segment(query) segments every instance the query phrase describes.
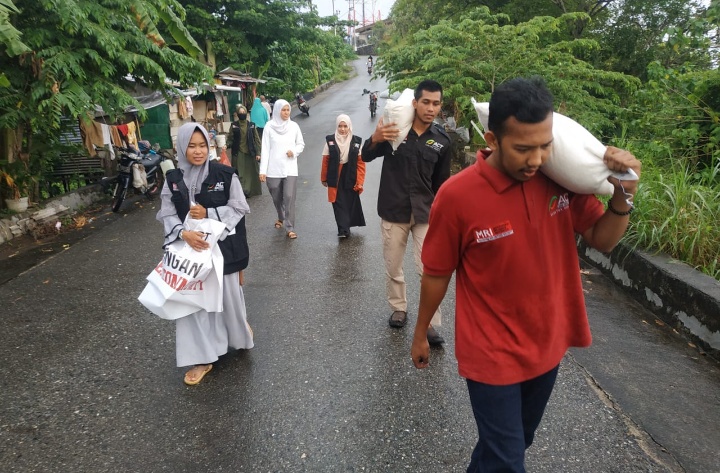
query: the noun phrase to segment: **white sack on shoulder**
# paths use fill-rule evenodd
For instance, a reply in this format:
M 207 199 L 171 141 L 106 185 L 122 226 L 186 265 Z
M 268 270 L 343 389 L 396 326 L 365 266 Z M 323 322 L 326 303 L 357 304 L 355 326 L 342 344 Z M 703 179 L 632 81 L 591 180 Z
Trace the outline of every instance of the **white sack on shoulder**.
M 602 160 L 607 148 L 585 128 L 574 120 L 554 111 L 553 118 L 553 143 L 550 156 L 541 169 L 544 174 L 560 185 L 573 192 L 581 194 L 598 194 L 611 195 L 614 191 L 614 186 L 606 180 L 613 173 Z M 477 102 L 472 98 L 472 102 L 484 129 L 488 131 L 489 107 L 489 102 Z
M 395 100 L 387 100 L 382 116 L 384 124 L 395 123 L 400 131 L 398 137 L 391 142 L 393 150 L 397 150 L 399 146 L 405 139 L 411 128 L 414 118 L 415 111 L 412 102 L 414 98 L 414 91 L 411 89 L 405 89 L 399 97 Z

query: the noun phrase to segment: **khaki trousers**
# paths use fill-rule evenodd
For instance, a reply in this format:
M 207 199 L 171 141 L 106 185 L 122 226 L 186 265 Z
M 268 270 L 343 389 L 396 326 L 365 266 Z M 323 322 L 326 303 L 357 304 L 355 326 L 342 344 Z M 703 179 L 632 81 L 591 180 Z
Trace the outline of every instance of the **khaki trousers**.
M 412 233 L 414 258 L 417 275 L 422 275 L 421 253 L 423 244 L 429 225 L 415 223 L 413 215 L 409 223 L 397 223 L 381 220 L 381 227 L 383 246 L 383 252 L 386 274 L 386 284 L 387 298 L 392 311 L 402 311 L 407 312 L 406 286 L 404 277 L 403 262 L 406 250 L 409 234 Z M 441 326 L 441 312 L 439 306 L 431 321 L 432 326 Z

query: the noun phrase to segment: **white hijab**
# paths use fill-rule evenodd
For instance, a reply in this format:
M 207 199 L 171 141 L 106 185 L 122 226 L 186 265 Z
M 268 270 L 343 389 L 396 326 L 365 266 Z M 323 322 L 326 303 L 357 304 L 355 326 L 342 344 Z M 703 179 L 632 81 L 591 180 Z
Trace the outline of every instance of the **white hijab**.
M 283 99 L 278 99 L 275 103 L 273 108 L 272 119 L 265 125 L 275 132 L 281 135 L 285 134 L 289 129 L 290 118 L 283 120 L 281 116 L 281 111 L 284 106 L 289 106 L 289 102 Z
M 349 116 L 345 114 L 341 114 L 336 119 L 336 124 L 335 139 L 340 151 L 340 162 L 345 164 L 348 160 L 348 155 L 353 136 L 352 129 L 352 123 Z M 341 122 L 345 122 L 348 127 L 348 133 L 344 136 L 339 134 L 338 127 Z

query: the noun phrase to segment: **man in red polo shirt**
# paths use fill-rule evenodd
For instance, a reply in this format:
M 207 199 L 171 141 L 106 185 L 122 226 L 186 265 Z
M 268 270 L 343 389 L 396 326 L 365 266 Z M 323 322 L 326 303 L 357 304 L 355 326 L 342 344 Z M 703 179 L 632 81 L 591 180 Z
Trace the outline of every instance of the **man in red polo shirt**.
M 472 455 L 468 472 L 524 472 L 524 452 L 531 444 L 555 382 L 560 361 L 570 346 L 588 346 L 591 340 L 580 277 L 575 235 L 580 234 L 590 246 L 606 253 L 612 250 L 625 232 L 632 209 L 625 194 L 635 194 L 638 182 L 610 179 L 616 189 L 606 211 L 596 196 L 574 194 L 538 172 L 549 156 L 552 140 L 553 97 L 540 78 L 514 79 L 498 86 L 491 97 L 489 123 L 485 138 L 490 150 L 479 153 L 477 163 L 449 179 L 440 189 L 432 207 L 422 255 L 424 269 L 421 286 L 420 306 L 411 353 L 416 368 L 428 367 L 429 353 L 426 332 L 430 320 L 445 294 L 452 275 L 456 270 L 456 353 L 460 375 L 466 378 L 480 437 Z M 610 170 L 623 172 L 631 168 L 640 176 L 641 163 L 628 151 L 608 147 L 604 160 Z

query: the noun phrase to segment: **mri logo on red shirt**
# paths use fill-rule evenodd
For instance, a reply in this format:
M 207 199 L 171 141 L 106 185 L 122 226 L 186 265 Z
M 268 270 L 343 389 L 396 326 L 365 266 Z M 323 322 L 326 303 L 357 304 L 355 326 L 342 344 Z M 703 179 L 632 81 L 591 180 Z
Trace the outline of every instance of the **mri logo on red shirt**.
M 495 240 L 501 238 L 509 236 L 513 234 L 513 230 L 510 221 L 508 220 L 488 228 L 483 229 L 475 231 L 476 241 L 477 243 L 481 243 Z

